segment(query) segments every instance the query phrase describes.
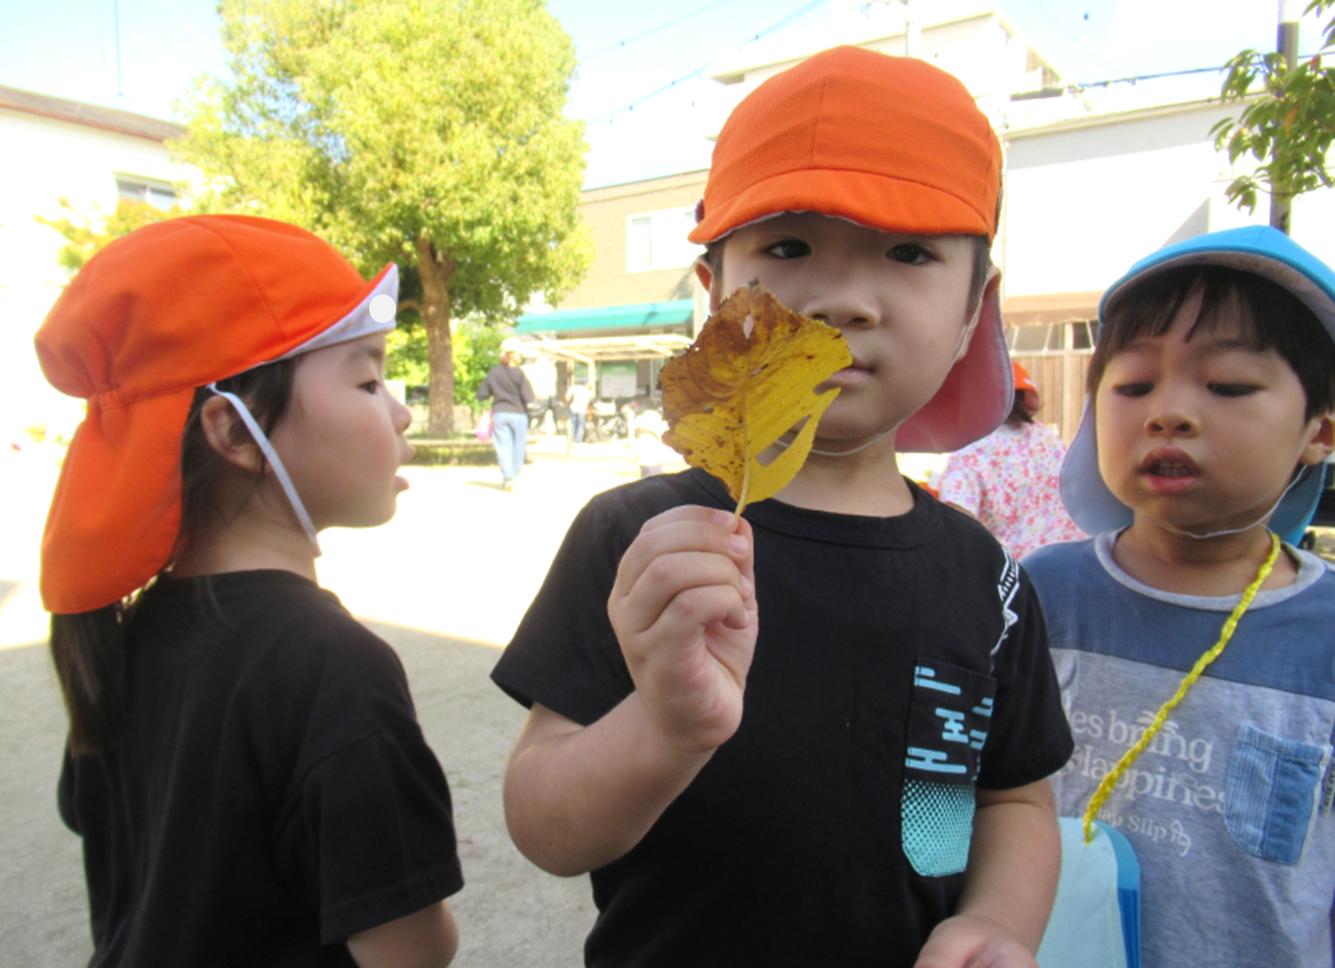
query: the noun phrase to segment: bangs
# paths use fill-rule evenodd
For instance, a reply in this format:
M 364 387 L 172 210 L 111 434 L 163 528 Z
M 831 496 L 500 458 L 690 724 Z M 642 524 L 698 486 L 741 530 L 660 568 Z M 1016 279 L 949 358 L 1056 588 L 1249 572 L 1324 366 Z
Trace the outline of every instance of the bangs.
M 1312 311 L 1287 289 L 1261 276 L 1222 266 L 1185 266 L 1154 273 L 1120 291 L 1106 308 L 1097 345 L 1088 371 L 1087 392 L 1095 394 L 1108 362 L 1138 340 L 1159 337 L 1168 332 L 1184 306 L 1199 296 L 1199 311 L 1185 339 L 1236 323 L 1248 348 L 1259 353 L 1274 351 L 1285 360 L 1298 377 L 1308 398 L 1308 418 L 1335 409 L 1335 342 Z

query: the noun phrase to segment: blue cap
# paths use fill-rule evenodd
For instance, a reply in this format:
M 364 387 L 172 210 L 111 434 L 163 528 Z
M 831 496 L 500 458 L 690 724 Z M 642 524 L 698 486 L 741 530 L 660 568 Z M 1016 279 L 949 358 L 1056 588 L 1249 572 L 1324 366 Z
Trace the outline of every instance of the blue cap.
M 1139 261 L 1104 293 L 1098 310 L 1101 324 L 1130 285 L 1168 269 L 1186 266 L 1220 266 L 1261 276 L 1283 287 L 1310 308 L 1335 342 L 1335 271 L 1279 231 L 1268 226 L 1251 226 L 1202 235 L 1164 248 Z M 1107 488 L 1098 469 L 1096 429 L 1092 396 L 1087 402 L 1080 426 L 1061 467 L 1060 484 L 1062 499 L 1073 521 L 1090 535 L 1131 525 L 1134 513 Z M 1324 475 L 1316 468 L 1308 468 L 1281 502 L 1268 526 L 1283 535 L 1309 521 L 1324 487 Z

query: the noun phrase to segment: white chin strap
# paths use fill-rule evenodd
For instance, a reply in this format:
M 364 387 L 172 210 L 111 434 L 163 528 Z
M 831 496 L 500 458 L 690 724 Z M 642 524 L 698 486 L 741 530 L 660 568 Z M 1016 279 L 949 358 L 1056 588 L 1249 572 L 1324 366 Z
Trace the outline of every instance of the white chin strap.
M 1190 532 L 1147 517 L 1155 526 L 1174 534 L 1185 537 L 1201 540 L 1246 532 L 1268 521 L 1274 514 L 1291 490 L 1304 480 L 1307 474 L 1311 471 L 1311 467 L 1304 467 L 1295 476 L 1271 508 L 1251 523 L 1242 527 L 1202 533 Z
M 220 390 L 215 383 L 210 383 L 209 389 L 229 401 L 238 414 L 265 456 L 274 472 L 314 550 L 317 559 L 322 554 L 314 526 L 278 454 L 244 402 L 235 394 Z

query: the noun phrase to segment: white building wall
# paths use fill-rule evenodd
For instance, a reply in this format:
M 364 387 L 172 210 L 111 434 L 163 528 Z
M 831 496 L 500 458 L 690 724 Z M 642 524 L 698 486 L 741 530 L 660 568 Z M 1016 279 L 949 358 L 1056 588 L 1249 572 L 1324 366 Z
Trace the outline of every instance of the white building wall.
M 993 255 L 1002 266 L 1006 296 L 1102 290 L 1121 276 L 1134 262 L 1167 244 L 1206 232 L 1268 222 L 1269 202 L 1264 196 L 1253 214 L 1242 212 L 1225 200 L 1224 189 L 1234 176 L 1226 155 L 1215 151 L 1210 128 L 1233 111 L 1218 104 L 1196 104 L 1130 116 L 1028 132 L 1011 132 L 1007 138 L 1007 168 L 1002 233 Z M 1326 261 L 1335 263 L 1335 193 L 1328 190 L 1298 200 L 1294 208 L 1293 238 Z
M 56 431 L 68 434 L 81 417 L 82 405 L 51 389 L 40 374 L 31 339 L 67 279 L 55 260 L 63 240 L 55 231 L 34 221 L 34 216 L 61 218 L 58 198 L 65 197 L 83 214 L 93 216 L 95 204 L 109 214 L 117 203 L 116 175 L 123 174 L 169 183 L 187 178 L 186 170 L 170 162 L 162 142 L 0 108 L 0 141 L 7 149 L 0 153 L 0 180 L 7 188 L 0 195 L 0 352 L 0 444 L 4 445 L 33 423 L 47 423 Z

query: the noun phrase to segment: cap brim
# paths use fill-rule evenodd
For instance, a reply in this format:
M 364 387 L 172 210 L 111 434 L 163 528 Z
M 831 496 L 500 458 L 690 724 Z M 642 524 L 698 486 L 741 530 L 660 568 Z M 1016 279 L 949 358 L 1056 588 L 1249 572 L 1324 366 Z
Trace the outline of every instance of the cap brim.
M 185 390 L 126 404 L 90 401 L 88 414 L 75 433 L 63 463 L 48 517 L 42 546 L 40 588 L 45 609 L 55 614 L 72 614 L 94 610 L 117 602 L 152 579 L 169 562 L 179 529 L 181 438 L 195 391 Z
M 818 212 L 823 215 L 844 218 L 880 231 L 928 235 L 957 234 L 992 236 L 992 228 L 986 216 L 947 192 L 931 186 L 872 173 L 841 170 L 807 170 L 784 173 L 758 182 L 710 212 L 688 233 L 689 241 L 699 244 L 709 243 L 745 225 L 785 212 Z
M 995 287 L 983 303 L 978 324 L 965 354 L 951 369 L 941 387 L 930 401 L 901 426 L 896 435 L 896 449 L 900 452 L 943 453 L 958 450 L 991 433 L 1003 422 L 1013 407 L 1014 395 L 1013 369 L 1009 357 L 1002 320 L 998 291 Z
M 286 359 L 381 332 L 387 332 L 395 329 L 399 280 L 397 265 L 389 264 L 370 284 L 358 303 L 336 322 L 308 340 L 277 358 Z

